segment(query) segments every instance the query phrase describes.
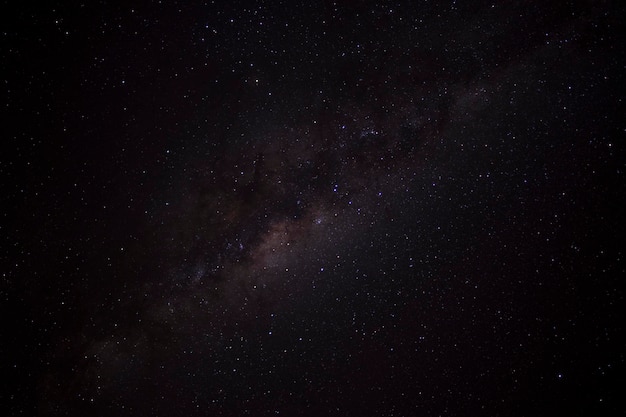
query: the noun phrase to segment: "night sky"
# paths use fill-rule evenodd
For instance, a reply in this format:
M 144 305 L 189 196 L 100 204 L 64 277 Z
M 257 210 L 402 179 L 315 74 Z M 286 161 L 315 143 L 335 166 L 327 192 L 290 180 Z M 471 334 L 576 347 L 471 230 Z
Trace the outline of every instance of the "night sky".
M 1 40 L 2 108 L 0 261 L 2 416 L 487 416 L 622 415 L 626 408 L 623 392 L 626 347 L 624 319 L 626 155 L 624 112 L 624 7 L 617 1 L 147 1 L 3 2 Z

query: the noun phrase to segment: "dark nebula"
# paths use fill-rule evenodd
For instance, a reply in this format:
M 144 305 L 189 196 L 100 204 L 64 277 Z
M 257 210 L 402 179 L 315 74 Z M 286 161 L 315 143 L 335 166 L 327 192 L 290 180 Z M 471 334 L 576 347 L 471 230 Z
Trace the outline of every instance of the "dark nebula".
M 3 5 L 2 57 L 5 124 L 1 157 L 3 207 L 2 214 L 2 415 L 77 416 L 489 416 L 620 415 L 626 410 L 617 382 L 624 377 L 624 269 L 625 158 L 623 110 L 624 7 L 609 1 L 551 2 L 427 2 L 143 1 L 130 4 L 61 2 Z

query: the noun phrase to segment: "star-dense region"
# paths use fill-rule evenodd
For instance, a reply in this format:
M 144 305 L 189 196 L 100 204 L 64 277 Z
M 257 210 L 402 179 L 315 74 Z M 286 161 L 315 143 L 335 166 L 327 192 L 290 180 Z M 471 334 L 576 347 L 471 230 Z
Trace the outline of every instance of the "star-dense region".
M 618 380 L 624 381 L 624 226 L 625 200 L 624 91 L 624 6 L 612 1 L 167 1 L 3 2 L 1 61 L 3 83 L 1 269 L 2 332 L 0 336 L 2 416 L 487 416 L 622 415 L 626 407 Z

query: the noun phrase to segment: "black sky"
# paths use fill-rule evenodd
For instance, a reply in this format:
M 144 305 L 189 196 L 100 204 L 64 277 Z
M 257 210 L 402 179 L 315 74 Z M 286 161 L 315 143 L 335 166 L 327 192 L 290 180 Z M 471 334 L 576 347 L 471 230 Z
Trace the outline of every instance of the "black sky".
M 2 177 L 2 336 L 3 415 L 126 416 L 261 416 L 618 415 L 625 410 L 618 388 L 624 369 L 624 222 L 624 68 L 623 7 L 612 1 L 267 2 L 98 2 L 4 3 L 2 14 L 3 133 L 0 170 Z

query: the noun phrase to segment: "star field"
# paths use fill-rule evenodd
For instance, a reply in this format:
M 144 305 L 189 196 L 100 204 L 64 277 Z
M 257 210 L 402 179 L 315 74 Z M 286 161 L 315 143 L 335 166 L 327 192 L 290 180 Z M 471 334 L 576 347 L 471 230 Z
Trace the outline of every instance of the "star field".
M 4 324 L 1 338 L 3 415 L 92 416 L 317 416 L 618 415 L 625 410 L 617 382 L 625 370 L 623 309 L 625 178 L 623 91 L 624 50 L 618 31 L 625 10 L 614 2 L 312 2 L 258 1 L 205 2 L 147 1 L 119 4 L 104 2 L 4 5 L 2 41 L 5 128 L 0 168 L 2 175 L 2 301 Z

